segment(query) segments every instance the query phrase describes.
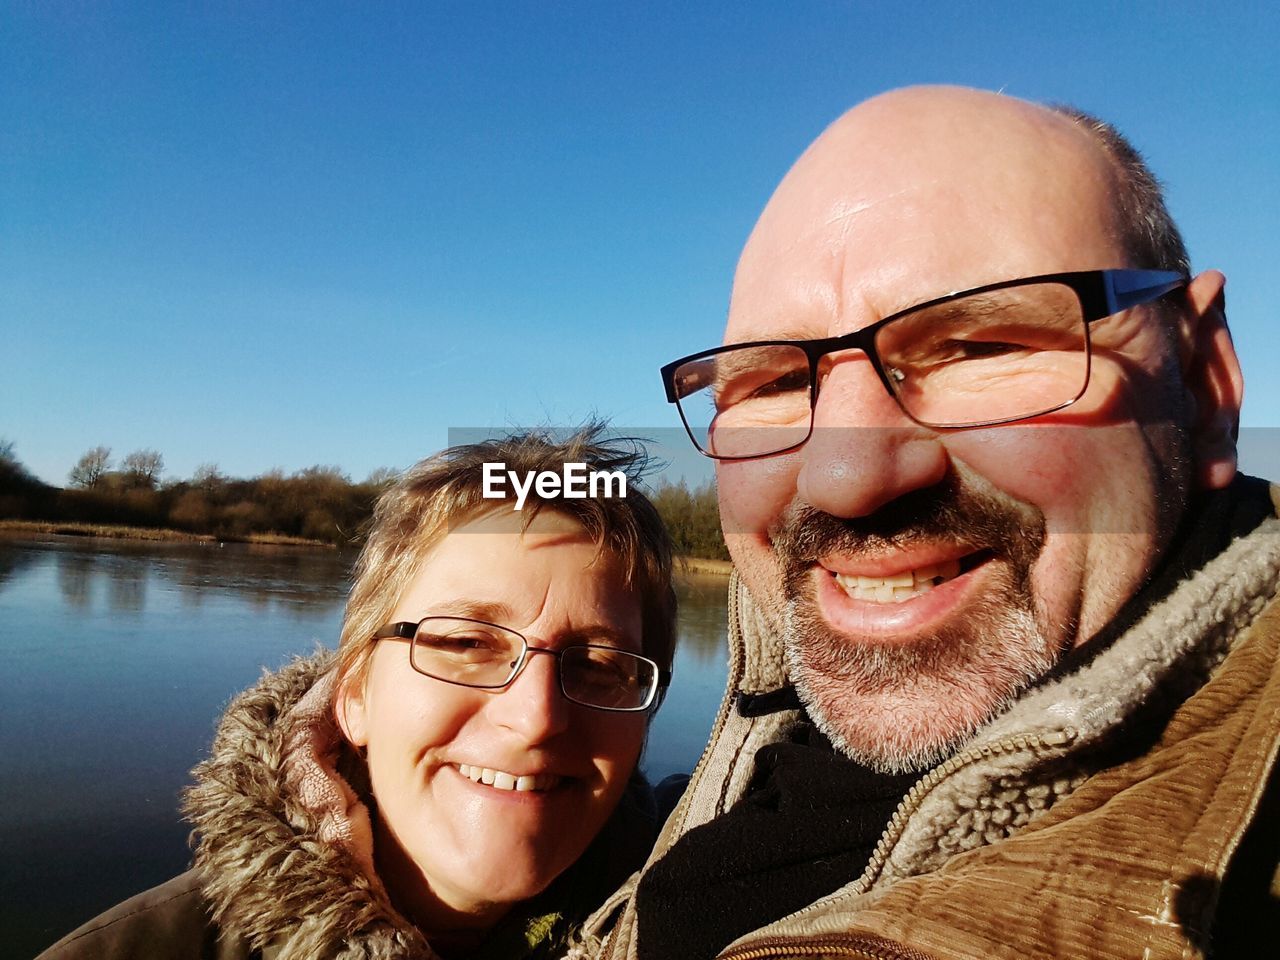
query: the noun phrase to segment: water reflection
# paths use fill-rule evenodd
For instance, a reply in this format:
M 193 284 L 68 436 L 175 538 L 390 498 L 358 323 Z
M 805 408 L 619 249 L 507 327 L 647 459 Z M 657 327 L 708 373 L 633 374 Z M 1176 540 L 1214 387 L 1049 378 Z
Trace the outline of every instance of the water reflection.
M 37 560 L 37 555 L 29 551 L 8 550 L 4 549 L 3 541 L 0 541 L 0 591 L 4 590 L 11 580 L 18 579 L 24 569 L 34 564 Z
M 234 596 L 249 602 L 257 612 L 277 609 L 304 619 L 313 617 L 317 602 L 324 608 L 345 601 L 354 554 L 331 551 L 306 551 L 262 545 L 146 544 L 85 538 L 58 538 L 41 541 L 0 541 L 0 585 L 22 569 L 40 561 L 42 552 L 55 559 L 57 584 L 64 603 L 79 612 L 91 607 L 95 595 L 104 595 L 111 611 L 118 613 L 137 613 L 146 606 L 148 585 L 176 592 L 184 608 L 199 609 L 208 598 Z
M 141 611 L 145 602 L 148 571 L 144 565 L 136 562 L 122 563 L 117 561 L 109 564 L 110 569 L 105 577 L 109 607 L 113 613 L 137 613 Z
M 75 610 L 86 610 L 90 604 L 90 588 L 97 559 L 96 554 L 77 552 L 64 552 L 57 559 L 58 584 L 64 601 Z
M 676 584 L 679 609 L 680 644 L 682 654 L 703 666 L 722 662 L 726 657 L 725 630 L 728 577 L 722 575 L 691 573 L 679 576 Z

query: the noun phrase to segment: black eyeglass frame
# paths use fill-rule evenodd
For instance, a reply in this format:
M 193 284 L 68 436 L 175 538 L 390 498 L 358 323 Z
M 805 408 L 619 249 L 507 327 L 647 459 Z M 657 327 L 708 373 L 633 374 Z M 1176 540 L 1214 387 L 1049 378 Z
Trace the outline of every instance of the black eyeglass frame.
M 668 403 L 674 403 L 689 437 L 700 453 L 713 459 L 729 461 L 749 460 L 786 453 L 802 447 L 812 435 L 818 391 L 818 374 L 821 358 L 832 353 L 856 349 L 865 354 L 886 390 L 909 420 L 931 429 L 956 430 L 994 426 L 1026 420 L 1061 410 L 1078 401 L 1087 389 L 1091 372 L 1091 339 L 1088 325 L 1127 309 L 1152 302 L 1189 283 L 1189 276 L 1175 271 L 1115 268 L 1047 274 L 1002 281 L 952 293 L 902 309 L 857 331 L 834 337 L 800 340 L 765 340 L 728 344 L 694 353 L 664 365 L 660 370 Z M 1042 283 L 1059 283 L 1072 289 L 1079 299 L 1084 320 L 1085 374 L 1079 393 L 1062 403 L 1029 414 L 958 424 L 938 424 L 919 419 L 906 409 L 875 349 L 876 332 L 904 316 L 973 295 Z M 678 399 L 674 374 L 684 364 L 736 350 L 768 346 L 793 347 L 802 350 L 808 358 L 810 411 L 808 430 L 803 438 L 791 445 L 765 453 L 736 456 L 720 456 L 703 449 Z
M 527 664 L 531 654 L 540 653 L 553 656 L 557 662 L 556 673 L 561 694 L 569 701 L 578 705 L 607 712 L 636 713 L 654 711 L 661 705 L 672 678 L 672 672 L 648 657 L 634 652 L 600 644 L 571 644 L 559 650 L 532 646 L 524 635 L 509 627 L 487 621 L 466 617 L 433 615 L 416 622 L 404 621 L 389 623 L 373 631 L 372 640 L 403 639 L 412 642 L 422 624 L 431 620 L 444 619 L 495 628 L 520 638 L 524 647 L 506 680 L 497 684 L 472 684 L 437 676 L 420 669 L 414 662 L 411 646 L 410 665 L 419 674 L 441 682 L 472 689 L 503 690 L 513 683 Z M 655 670 L 656 680 L 644 703 L 636 707 L 611 707 L 585 702 L 570 695 L 565 688 L 562 666 L 562 655 L 571 649 L 599 649 L 635 657 L 652 665 Z

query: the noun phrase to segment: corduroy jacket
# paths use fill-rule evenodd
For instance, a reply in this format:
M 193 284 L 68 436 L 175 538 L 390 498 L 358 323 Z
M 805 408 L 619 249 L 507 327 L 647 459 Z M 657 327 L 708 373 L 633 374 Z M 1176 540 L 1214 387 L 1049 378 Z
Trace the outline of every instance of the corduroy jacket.
M 1087 664 L 1032 689 L 909 792 L 885 831 L 864 873 L 826 897 L 725 947 L 720 960 L 779 958 L 1010 958 L 1164 958 L 1280 956 L 1280 805 L 1275 771 L 1280 732 L 1280 524 L 1274 515 L 1191 574 Z M 728 690 L 706 751 L 679 806 L 667 822 L 648 863 L 658 861 L 683 834 L 729 809 L 746 792 L 759 748 L 784 738 L 803 715 L 793 710 L 744 717 L 736 707 L 743 694 L 765 694 L 787 684 L 780 640 L 767 629 L 736 576 L 730 586 L 730 674 Z M 588 923 L 571 957 L 633 960 L 645 925 L 662 917 L 635 917 L 635 876 Z M 1149 710 L 1164 711 L 1155 725 L 1141 720 Z

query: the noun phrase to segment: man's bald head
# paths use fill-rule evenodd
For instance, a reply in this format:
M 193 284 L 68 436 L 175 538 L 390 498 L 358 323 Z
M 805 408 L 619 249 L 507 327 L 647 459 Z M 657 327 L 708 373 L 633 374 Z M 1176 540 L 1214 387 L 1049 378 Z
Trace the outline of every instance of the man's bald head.
M 921 86 L 888 92 L 857 105 L 831 124 L 797 161 L 773 195 L 748 243 L 738 269 L 749 272 L 757 257 L 774 258 L 779 249 L 757 243 L 761 233 L 785 238 L 783 242 L 800 243 L 799 224 L 836 226 L 845 218 L 856 219 L 869 203 L 895 205 L 904 216 L 945 203 L 959 209 L 982 203 L 981 218 L 998 234 L 1005 211 L 1023 212 L 1035 206 L 1090 205 L 1080 211 L 1091 227 L 1112 237 L 1123 265 L 1183 269 L 1186 253 L 1160 198 L 1159 189 L 1134 150 L 1110 126 L 1076 111 L 1046 107 L 995 93 L 951 86 Z M 773 231 L 778 216 L 787 216 L 791 222 Z M 993 278 L 1011 274 L 992 263 Z M 986 243 L 988 236 L 974 236 L 968 243 Z M 965 244 L 946 240 L 959 250 Z
M 847 753 L 893 769 L 935 758 L 975 728 L 1062 655 L 1100 630 L 1152 573 L 1196 486 L 1221 487 L 1235 474 L 1234 432 L 1241 392 L 1239 371 L 1221 313 L 1222 276 L 1209 272 L 1170 299 L 1170 309 L 1143 305 L 1100 318 L 1073 340 L 1088 378 L 1077 400 L 1023 422 L 976 429 L 933 429 L 907 416 L 884 381 L 861 349 L 836 350 L 811 369 L 812 431 L 800 447 L 772 456 L 717 464 L 725 540 L 752 597 L 785 636 L 791 673 L 813 717 Z M 771 198 L 738 262 L 725 343 L 836 338 L 957 291 L 1040 278 L 1118 269 L 1177 267 L 1186 257 L 1151 176 L 1119 134 L 1085 116 L 990 93 L 953 87 L 917 87 L 877 96 L 840 117 L 805 151 Z M 939 371 L 973 357 L 1008 357 L 1034 391 L 1060 349 L 1001 335 L 999 319 L 981 330 L 912 328 Z M 792 388 L 791 381 L 765 378 L 749 394 L 766 402 Z M 879 593 L 882 583 L 937 582 L 928 593 Z M 976 385 L 964 388 L 976 410 L 991 393 Z

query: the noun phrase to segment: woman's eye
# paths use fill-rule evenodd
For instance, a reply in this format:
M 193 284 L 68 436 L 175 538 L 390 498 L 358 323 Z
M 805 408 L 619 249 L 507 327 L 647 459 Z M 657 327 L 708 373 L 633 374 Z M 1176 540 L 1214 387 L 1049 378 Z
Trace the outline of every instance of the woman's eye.
M 492 638 L 481 636 L 464 636 L 452 635 L 450 636 L 432 636 L 421 638 L 421 643 L 433 650 L 444 652 L 467 653 L 484 652 L 494 650 L 495 644 Z

